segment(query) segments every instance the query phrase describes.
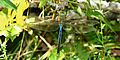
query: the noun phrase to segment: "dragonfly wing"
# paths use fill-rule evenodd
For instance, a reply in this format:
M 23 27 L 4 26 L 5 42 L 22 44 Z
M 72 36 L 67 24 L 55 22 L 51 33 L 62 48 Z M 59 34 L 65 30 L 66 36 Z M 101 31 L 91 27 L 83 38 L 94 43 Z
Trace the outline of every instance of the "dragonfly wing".
M 59 26 L 58 24 L 54 22 L 55 23 L 43 23 L 45 24 L 39 23 L 35 24 L 35 23 L 30 25 L 30 28 L 40 31 L 44 31 L 49 32 L 58 30 Z

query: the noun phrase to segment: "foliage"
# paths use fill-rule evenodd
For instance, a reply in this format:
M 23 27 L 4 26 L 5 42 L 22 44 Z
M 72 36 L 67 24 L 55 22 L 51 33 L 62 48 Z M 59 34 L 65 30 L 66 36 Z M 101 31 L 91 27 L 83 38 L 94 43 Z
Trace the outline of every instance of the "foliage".
M 113 50 L 115 49 L 119 49 L 119 39 L 116 41 L 119 36 L 119 28 L 117 28 L 120 24 L 120 22 L 115 19 L 111 19 L 106 16 L 106 13 L 112 11 L 106 11 L 102 9 L 101 3 L 102 0 L 98 1 L 97 2 L 101 2 L 98 4 L 97 5 L 96 1 L 92 0 L 40 0 L 40 2 L 35 2 L 36 4 L 38 3 L 37 8 L 35 7 L 30 7 L 29 3 L 30 4 L 35 1 L 29 2 L 26 0 L 0 0 L 0 6 L 4 7 L 4 8 L 0 13 L 0 40 L 0 47 L 1 45 L 0 51 L 1 51 L 0 55 L 0 59 L 7 60 L 28 60 L 77 60 L 117 60 L 120 58 L 115 56 Z M 59 33 L 58 34 L 59 28 L 59 22 L 63 24 L 63 32 L 61 44 L 60 49 L 60 53 L 57 53 L 57 46 L 58 42 L 57 40 Z M 118 2 L 119 1 L 115 0 L 114 2 Z M 114 13 L 116 12 L 111 12 Z M 117 35 L 118 37 L 115 36 Z
M 7 0 L 1 0 L 0 3 L 1 1 L 0 5 L 3 7 L 7 7 L 2 11 L 0 11 L 1 22 L 0 23 L 1 24 L 0 27 L 0 36 L 5 36 L 5 38 L 6 40 L 2 42 L 4 43 L 1 43 L 1 48 L 3 44 L 4 49 L 5 48 L 6 48 L 6 44 L 9 39 L 12 41 L 14 41 L 14 40 L 18 35 L 19 37 L 20 32 L 22 32 L 22 31 L 25 27 L 25 21 L 24 21 L 26 17 L 24 16 L 23 15 L 24 10 L 28 8 L 28 6 L 29 6 L 27 1 L 23 0 L 22 3 L 20 0 L 18 4 L 17 1 L 17 0 L 16 1 L 16 2 L 13 4 L 11 1 Z M 5 55 L 6 56 L 6 49 L 5 51 L 5 52 L 3 52 Z M 15 5 L 20 4 L 16 7 L 14 4 L 15 4 L 17 4 Z M 7 59 L 7 57 L 4 58 Z

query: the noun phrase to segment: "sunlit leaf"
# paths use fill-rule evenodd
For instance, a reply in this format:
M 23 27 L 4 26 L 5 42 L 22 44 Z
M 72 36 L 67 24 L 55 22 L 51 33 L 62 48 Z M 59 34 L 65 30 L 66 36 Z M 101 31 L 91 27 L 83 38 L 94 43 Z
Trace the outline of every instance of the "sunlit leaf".
M 23 26 L 25 23 L 25 21 L 24 21 L 26 17 L 22 15 L 24 14 L 23 13 L 25 10 L 26 9 L 30 6 L 29 5 L 28 1 L 24 0 L 22 0 L 19 5 L 17 10 L 16 17 L 16 23 L 21 26 Z
M 11 39 L 11 41 L 15 41 L 14 40 L 18 35 L 19 37 L 20 32 L 22 32 L 22 29 L 18 26 L 13 25 L 6 27 L 2 32 L 1 30 L 2 33 L 1 34 L 5 36 L 7 38 Z
M 51 54 L 49 58 L 49 60 L 63 60 L 64 56 L 65 57 L 64 53 L 60 51 L 59 55 L 58 53 L 57 55 L 57 51 L 58 50 L 54 49 Z
M 78 6 L 77 11 L 81 16 L 83 16 L 83 13 L 80 7 L 79 8 Z
M 77 0 L 77 2 L 86 2 L 88 0 Z
M 0 12 L 0 30 L 4 30 L 7 25 L 8 27 L 8 22 L 6 14 L 5 14 L 2 12 Z
M 15 35 L 20 34 L 18 33 L 22 32 L 22 29 L 18 26 L 13 26 L 13 29 L 11 30 L 12 34 L 11 32 L 12 36 Z
M 9 34 L 8 33 L 5 29 L 4 31 L 0 31 L 0 36 L 3 36 L 8 37 Z
M 11 25 L 13 26 L 10 26 L 7 28 L 9 33 L 9 36 L 8 37 L 13 41 L 16 37 L 17 36 L 21 33 L 19 32 L 22 32 L 22 29 L 18 26 Z
M 49 60 L 57 60 L 57 50 L 54 49 L 50 55 Z
M 45 6 L 46 4 L 46 0 L 40 0 L 39 7 L 41 8 Z

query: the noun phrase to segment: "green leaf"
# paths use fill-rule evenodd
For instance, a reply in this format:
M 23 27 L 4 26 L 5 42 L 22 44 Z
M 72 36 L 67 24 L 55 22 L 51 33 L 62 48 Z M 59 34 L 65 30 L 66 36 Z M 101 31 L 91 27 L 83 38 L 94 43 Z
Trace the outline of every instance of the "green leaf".
M 0 0 L 0 6 L 12 9 L 17 10 L 17 7 L 9 0 Z
M 63 60 L 64 56 L 65 58 L 64 52 L 60 51 L 60 54 L 57 54 L 57 49 L 54 49 L 50 55 L 49 58 L 49 60 Z
M 45 6 L 46 4 L 46 0 L 40 0 L 39 7 L 41 8 Z
M 107 19 L 106 19 L 101 10 L 88 10 L 86 14 L 88 16 L 98 19 L 102 21 L 115 33 L 115 31 Z
M 83 14 L 81 9 L 78 5 L 77 11 L 82 17 L 83 15 Z
M 12 26 L 10 33 L 11 31 L 11 36 L 18 35 L 20 34 L 18 33 L 22 32 L 22 29 L 18 26 L 14 26 L 13 28 Z
M 84 48 L 82 42 L 76 42 L 76 50 L 78 57 L 79 55 L 80 60 L 88 60 L 89 56 L 89 52 Z
M 9 33 L 9 35 L 7 37 L 11 39 L 11 41 L 15 41 L 14 40 L 18 35 L 19 37 L 20 32 L 22 32 L 22 29 L 18 26 L 14 25 L 16 26 L 12 25 L 8 27 L 7 30 Z

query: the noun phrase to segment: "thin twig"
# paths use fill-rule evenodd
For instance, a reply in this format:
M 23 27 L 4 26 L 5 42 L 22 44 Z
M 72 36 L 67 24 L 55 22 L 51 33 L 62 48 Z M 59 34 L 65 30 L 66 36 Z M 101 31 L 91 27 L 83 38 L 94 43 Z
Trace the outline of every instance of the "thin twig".
M 49 48 L 50 49 L 52 49 L 52 47 L 41 35 L 40 37 L 43 41 Z

